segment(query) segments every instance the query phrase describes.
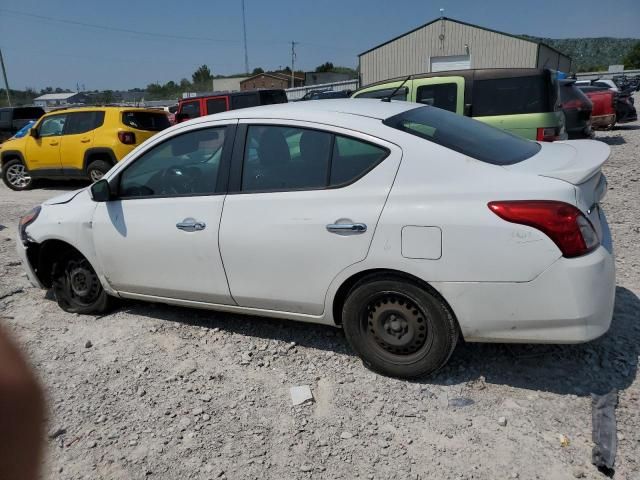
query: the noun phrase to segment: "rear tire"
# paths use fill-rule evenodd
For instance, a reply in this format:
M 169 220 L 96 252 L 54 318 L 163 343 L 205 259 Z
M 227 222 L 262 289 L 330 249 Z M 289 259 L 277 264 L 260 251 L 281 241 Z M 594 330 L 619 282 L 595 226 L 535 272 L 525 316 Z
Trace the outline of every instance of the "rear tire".
M 86 258 L 73 250 L 62 255 L 60 259 L 53 263 L 52 280 L 52 288 L 58 304 L 64 311 L 81 314 L 99 314 L 108 311 L 112 303 L 112 299 L 105 291 L 95 271 Z
M 458 326 L 449 309 L 438 296 L 411 282 L 400 278 L 376 276 L 365 279 L 354 286 L 349 293 L 345 302 L 342 313 L 343 327 L 348 341 L 367 367 L 381 374 L 403 378 L 412 378 L 432 374 L 445 364 L 455 348 L 459 334 Z
M 111 164 L 103 160 L 94 160 L 88 165 L 87 170 L 87 174 L 92 182 L 96 183 L 95 182 L 99 180 L 112 168 Z
M 2 166 L 2 178 L 5 184 L 11 189 L 17 191 L 29 190 L 33 185 L 33 179 L 30 175 L 26 167 L 20 159 L 12 159 Z

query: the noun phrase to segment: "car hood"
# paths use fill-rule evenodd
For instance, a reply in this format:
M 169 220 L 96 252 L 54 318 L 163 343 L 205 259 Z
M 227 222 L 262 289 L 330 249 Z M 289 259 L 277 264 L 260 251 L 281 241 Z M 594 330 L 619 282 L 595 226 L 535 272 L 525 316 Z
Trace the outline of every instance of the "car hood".
M 62 194 L 45 201 L 43 205 L 54 205 L 68 203 L 81 193 L 87 190 L 88 186 L 84 188 Z

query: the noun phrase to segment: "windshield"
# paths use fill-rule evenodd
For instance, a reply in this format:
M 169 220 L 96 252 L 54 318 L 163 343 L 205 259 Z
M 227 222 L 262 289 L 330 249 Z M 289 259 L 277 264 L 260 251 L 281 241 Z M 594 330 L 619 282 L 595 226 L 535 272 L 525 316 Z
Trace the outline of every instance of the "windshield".
M 541 148 L 538 143 L 521 138 L 473 119 L 459 115 L 437 108 L 427 106 L 409 110 L 389 118 L 382 122 L 387 126 L 398 129 L 471 157 L 484 162 L 496 165 L 509 165 L 517 163 L 529 158 L 536 154 Z

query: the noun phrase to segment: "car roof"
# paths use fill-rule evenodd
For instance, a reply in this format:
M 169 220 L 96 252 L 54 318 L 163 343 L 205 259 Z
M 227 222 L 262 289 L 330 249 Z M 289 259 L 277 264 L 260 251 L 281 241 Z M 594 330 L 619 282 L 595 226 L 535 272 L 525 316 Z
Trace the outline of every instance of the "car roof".
M 204 98 L 219 97 L 224 97 L 226 96 L 231 97 L 244 96 L 253 94 L 266 92 L 267 93 L 276 92 L 280 92 L 284 93 L 284 89 L 256 89 L 258 90 L 235 91 L 221 91 L 207 92 L 203 93 L 190 97 L 180 98 L 178 102 L 181 103 Z
M 158 110 L 153 108 L 135 107 L 116 106 L 86 105 L 88 106 L 72 107 L 68 107 L 70 108 L 63 107 L 52 110 L 45 115 L 63 113 L 71 113 L 91 111 L 140 111 L 147 112 L 158 113 Z
M 196 118 L 183 123 L 199 123 L 198 120 L 247 119 L 283 119 L 326 122 L 328 115 L 338 123 L 349 123 L 348 119 L 357 116 L 378 119 L 382 120 L 403 112 L 409 110 L 425 106 L 416 103 L 397 101 L 386 102 L 379 99 L 348 99 L 329 99 L 316 102 L 297 102 L 267 105 L 229 111 L 207 116 Z

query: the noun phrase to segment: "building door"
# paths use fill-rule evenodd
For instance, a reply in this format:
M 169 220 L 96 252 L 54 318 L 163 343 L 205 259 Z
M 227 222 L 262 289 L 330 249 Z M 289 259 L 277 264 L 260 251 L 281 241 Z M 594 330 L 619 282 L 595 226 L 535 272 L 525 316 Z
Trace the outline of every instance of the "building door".
M 430 57 L 430 71 L 435 72 L 455 70 L 469 69 L 471 68 L 470 55 L 462 55 L 440 56 Z

